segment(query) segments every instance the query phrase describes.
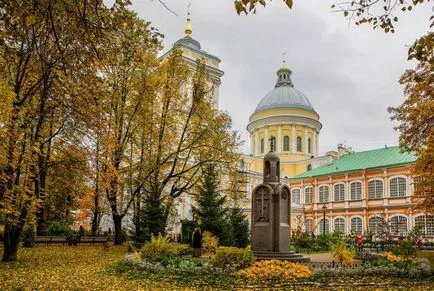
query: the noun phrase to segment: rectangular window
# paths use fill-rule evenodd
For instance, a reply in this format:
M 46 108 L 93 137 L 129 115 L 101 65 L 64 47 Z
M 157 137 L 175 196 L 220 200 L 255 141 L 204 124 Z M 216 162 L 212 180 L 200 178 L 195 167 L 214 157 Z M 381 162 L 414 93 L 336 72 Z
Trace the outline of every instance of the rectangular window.
M 312 189 L 310 186 L 309 188 L 305 188 L 304 193 L 305 191 L 305 203 L 308 204 L 312 203 Z
M 319 189 L 319 202 L 321 203 L 328 202 L 329 200 L 329 187 L 327 186 L 320 186 Z

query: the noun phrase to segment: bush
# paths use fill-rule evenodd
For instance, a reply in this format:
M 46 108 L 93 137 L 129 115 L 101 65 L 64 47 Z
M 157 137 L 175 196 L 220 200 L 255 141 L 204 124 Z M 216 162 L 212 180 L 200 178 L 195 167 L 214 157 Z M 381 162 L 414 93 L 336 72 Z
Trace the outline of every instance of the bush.
M 311 270 L 306 266 L 298 263 L 294 263 L 285 261 L 275 260 L 262 260 L 260 261 L 256 261 L 249 267 L 245 269 L 239 271 L 235 273 L 236 277 L 253 281 L 274 280 L 293 280 L 306 278 L 311 276 L 312 274 Z
M 58 236 L 68 236 L 71 232 L 71 225 L 69 221 L 65 219 L 61 220 L 52 222 L 48 227 L 46 230 L 47 235 Z
M 0 225 L 0 241 L 3 241 L 4 237 L 4 226 L 2 225 Z
M 154 262 L 158 259 L 162 257 L 178 256 L 180 252 L 180 249 L 178 245 L 170 242 L 168 236 L 163 236 L 160 234 L 157 236 L 152 235 L 151 241 L 144 244 L 140 252 L 142 258 L 150 262 Z
M 334 259 L 345 265 L 351 265 L 354 263 L 355 257 L 356 255 L 354 250 L 350 248 L 346 247 L 345 243 L 346 242 L 343 241 L 339 242 L 333 246 L 332 247 L 332 255 Z
M 204 253 L 209 254 L 215 254 L 216 251 L 219 245 L 219 241 L 218 237 L 214 235 L 210 232 L 209 231 L 205 231 L 203 232 L 202 241 L 202 249 Z
M 222 268 L 233 267 L 231 268 L 237 269 L 244 268 L 250 265 L 253 259 L 253 256 L 251 251 L 245 249 L 233 247 L 220 247 L 216 250 L 216 254 L 212 257 L 211 261 L 214 266 Z
M 34 246 L 35 234 L 32 227 L 24 227 L 23 232 L 22 230 L 21 237 L 23 242 L 23 246 L 26 247 L 32 247 Z

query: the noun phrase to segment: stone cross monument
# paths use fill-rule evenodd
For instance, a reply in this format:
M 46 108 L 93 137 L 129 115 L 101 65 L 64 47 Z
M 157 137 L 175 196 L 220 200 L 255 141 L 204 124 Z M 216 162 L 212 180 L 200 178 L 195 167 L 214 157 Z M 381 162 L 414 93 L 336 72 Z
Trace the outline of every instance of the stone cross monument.
M 290 250 L 290 212 L 291 214 L 290 190 L 288 186 L 280 183 L 280 161 L 279 157 L 274 151 L 275 145 L 275 141 L 271 139 L 271 150 L 264 157 L 263 183 L 254 188 L 252 195 L 252 217 L 251 240 L 251 248 L 255 257 L 259 259 L 281 259 L 295 261 L 307 261 L 309 260 Z

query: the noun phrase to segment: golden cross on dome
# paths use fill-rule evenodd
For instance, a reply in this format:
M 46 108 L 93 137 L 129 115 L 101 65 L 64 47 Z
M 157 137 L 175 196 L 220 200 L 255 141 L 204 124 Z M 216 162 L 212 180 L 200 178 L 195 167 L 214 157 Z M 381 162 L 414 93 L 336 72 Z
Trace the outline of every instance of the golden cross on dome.
M 281 69 L 286 69 L 288 68 L 286 62 L 286 52 L 285 50 L 282 54 L 282 62 Z
M 187 11 L 187 21 L 185 29 L 185 35 L 188 37 L 190 37 L 192 33 L 191 21 L 190 14 L 190 10 L 191 4 L 188 0 Z

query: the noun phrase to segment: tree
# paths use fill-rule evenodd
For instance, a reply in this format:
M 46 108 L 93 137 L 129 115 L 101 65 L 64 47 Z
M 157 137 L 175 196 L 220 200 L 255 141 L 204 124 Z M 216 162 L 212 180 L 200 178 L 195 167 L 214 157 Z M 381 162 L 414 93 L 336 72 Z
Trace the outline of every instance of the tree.
M 245 248 L 249 244 L 250 240 L 250 232 L 249 223 L 242 209 L 237 205 L 236 205 L 230 209 L 229 214 L 229 219 L 228 219 L 232 234 L 233 245 L 240 248 Z
M 353 1 L 346 1 L 330 5 L 333 12 L 343 13 L 343 16 L 357 25 L 366 24 L 371 24 L 374 29 L 379 28 L 383 29 L 386 33 L 395 31 L 394 23 L 398 22 L 397 11 L 402 13 L 412 11 L 413 7 L 432 1 L 430 0 L 357 0 Z M 259 5 L 265 7 L 267 2 L 266 0 L 236 0 L 234 3 L 236 11 L 239 14 L 243 13 L 247 14 L 251 13 L 255 14 Z M 283 0 L 288 8 L 291 9 L 293 5 L 293 0 Z M 429 20 L 431 23 L 430 27 L 434 26 L 434 14 Z
M 127 6 L 118 3 L 108 19 L 108 24 L 111 28 L 110 35 L 110 46 L 101 49 L 102 55 L 100 59 L 99 74 L 101 78 L 99 111 L 102 115 L 98 141 L 101 148 L 101 154 L 98 160 L 101 164 L 102 170 L 100 180 L 111 210 L 114 226 L 115 244 L 122 244 L 122 220 L 143 188 L 143 179 L 146 179 L 144 167 L 149 168 L 142 156 L 146 149 L 146 142 L 143 129 L 149 121 L 148 106 L 155 98 L 158 63 L 156 53 L 160 47 L 159 38 L 159 33 L 151 31 L 151 28 L 147 22 L 140 20 L 136 14 L 129 10 Z
M 192 209 L 193 217 L 201 228 L 202 231 L 209 231 L 218 237 L 221 243 L 228 239 L 227 234 L 231 232 L 227 228 L 228 224 L 226 218 L 229 210 L 225 206 L 226 200 L 226 196 L 220 194 L 219 189 L 219 184 L 218 175 L 215 166 L 212 164 L 206 164 L 201 179 L 200 187 L 199 185 L 197 191 L 195 198 L 196 205 Z
M 418 62 L 416 68 L 408 70 L 401 76 L 400 82 L 404 87 L 404 92 L 407 98 L 402 105 L 395 108 L 389 108 L 389 112 L 393 114 L 392 119 L 397 120 L 400 124 L 396 129 L 400 131 L 400 146 L 407 151 L 412 151 L 416 153 L 417 157 L 414 173 L 417 177 L 415 191 L 413 196 L 419 207 L 429 212 L 434 212 L 434 105 L 434 33 L 432 32 L 416 41 L 409 50 L 409 60 L 415 60 Z
M 46 181 L 49 161 L 55 144 L 64 145 L 62 137 L 70 136 L 70 141 L 77 133 L 75 124 L 88 119 L 92 114 L 91 108 L 92 100 L 88 99 L 86 77 L 94 75 L 94 47 L 102 33 L 94 33 L 102 27 L 94 24 L 104 18 L 103 12 L 109 13 L 99 1 L 69 1 L 41 0 L 37 1 L 2 1 L 0 36 L 0 68 L 2 103 L 1 109 L 5 114 L 1 116 L 0 149 L 1 162 L 0 167 L 0 211 L 4 213 L 5 220 L 3 261 L 16 261 L 19 237 L 27 220 L 35 211 L 39 222 L 43 217 L 43 206 L 46 195 Z

